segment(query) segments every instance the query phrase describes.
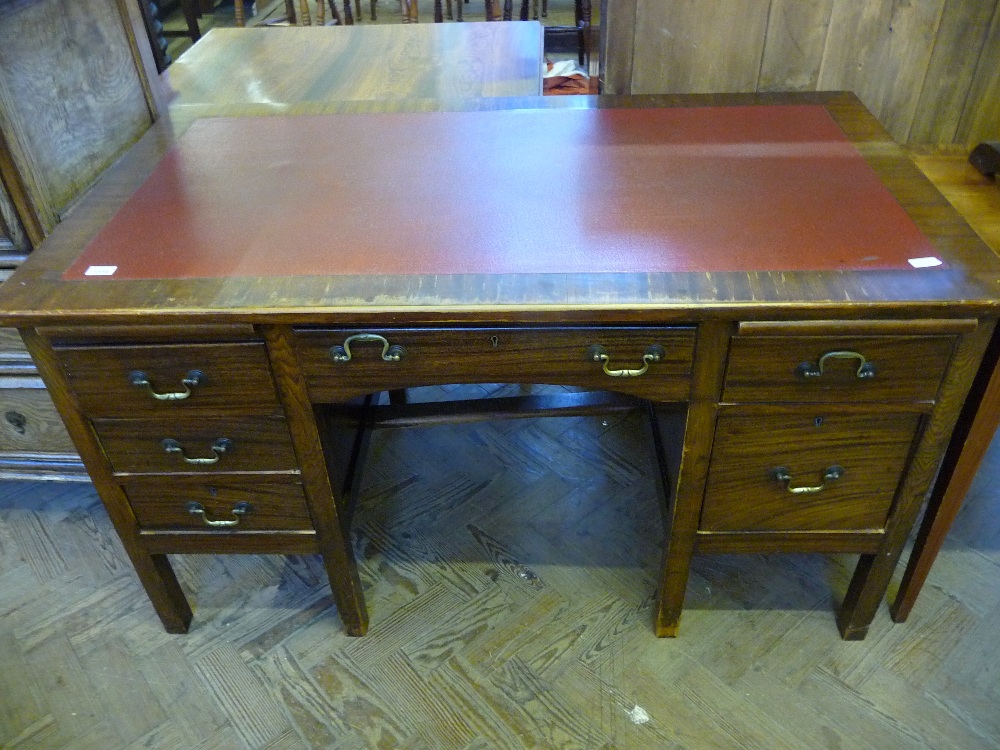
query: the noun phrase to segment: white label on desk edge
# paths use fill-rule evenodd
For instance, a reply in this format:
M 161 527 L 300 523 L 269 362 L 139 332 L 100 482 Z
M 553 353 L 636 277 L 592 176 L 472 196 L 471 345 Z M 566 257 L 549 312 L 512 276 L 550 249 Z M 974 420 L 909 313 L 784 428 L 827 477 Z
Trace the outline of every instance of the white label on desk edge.
M 915 268 L 923 268 L 934 267 L 942 265 L 943 261 L 935 257 L 921 257 L 921 258 L 908 259 L 909 264 Z
M 85 276 L 112 276 L 117 270 L 118 266 L 89 266 L 84 273 Z

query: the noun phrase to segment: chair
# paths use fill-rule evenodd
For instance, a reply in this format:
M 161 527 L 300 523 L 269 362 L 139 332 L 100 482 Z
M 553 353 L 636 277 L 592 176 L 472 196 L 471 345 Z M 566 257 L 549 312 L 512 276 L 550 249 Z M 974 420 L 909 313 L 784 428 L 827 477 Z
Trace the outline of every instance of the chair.
M 309 0 L 298 0 L 298 13 L 293 0 L 285 0 L 286 16 L 288 24 L 306 26 L 314 25 L 313 21 L 315 17 L 315 25 L 325 25 L 325 10 L 328 3 L 332 19 L 338 25 L 354 25 L 354 13 L 351 6 L 351 0 L 344 0 L 344 14 L 342 18 L 338 10 L 335 0 L 315 0 L 315 16 L 310 12 Z M 235 25 L 239 27 L 246 27 L 246 17 L 244 0 L 234 0 Z M 355 0 L 356 7 L 360 16 L 360 0 Z M 375 0 L 372 0 L 373 12 Z
M 574 9 L 575 29 L 563 29 L 565 31 L 575 31 L 577 38 L 578 59 L 581 66 L 589 66 L 592 13 L 592 0 L 575 0 Z M 485 0 L 485 13 L 487 21 L 514 21 L 514 0 L 503 0 L 502 8 L 500 0 Z M 452 0 L 445 0 L 443 7 L 442 0 L 434 0 L 434 22 L 439 23 L 449 20 L 463 21 L 463 4 L 469 0 L 456 0 L 456 12 L 453 13 Z M 539 0 L 520 0 L 518 20 L 525 21 L 539 19 Z M 402 23 L 418 23 L 418 0 L 400 0 Z M 547 0 L 541 0 L 541 17 L 547 17 Z M 376 20 L 376 0 L 371 0 L 371 19 Z

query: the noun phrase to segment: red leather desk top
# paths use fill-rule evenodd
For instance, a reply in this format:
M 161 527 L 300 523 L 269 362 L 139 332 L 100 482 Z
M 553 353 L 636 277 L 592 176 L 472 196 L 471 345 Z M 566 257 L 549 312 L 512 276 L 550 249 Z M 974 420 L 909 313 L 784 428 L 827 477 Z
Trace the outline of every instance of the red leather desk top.
M 707 108 L 526 110 L 202 119 L 194 123 L 64 275 L 71 280 L 94 274 L 128 279 L 303 275 L 771 271 L 909 268 L 911 260 L 935 255 L 932 247 L 825 110 L 818 106 L 752 106 Z

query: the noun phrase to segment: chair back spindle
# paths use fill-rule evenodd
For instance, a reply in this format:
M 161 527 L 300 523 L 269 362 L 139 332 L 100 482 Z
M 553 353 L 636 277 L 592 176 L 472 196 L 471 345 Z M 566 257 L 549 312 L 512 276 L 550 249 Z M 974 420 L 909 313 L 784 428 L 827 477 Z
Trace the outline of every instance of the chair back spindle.
M 316 0 L 315 24 L 321 26 L 326 24 L 326 8 L 328 2 L 331 18 L 336 25 L 353 25 L 355 13 L 352 11 L 351 0 L 344 0 L 344 14 L 342 18 L 335 0 Z M 309 7 L 309 0 L 299 0 L 297 11 L 294 0 L 285 0 L 286 21 L 291 25 L 313 26 L 313 15 Z M 234 19 L 236 27 L 246 27 L 246 22 L 245 0 L 234 0 Z M 371 0 L 373 21 L 375 17 L 375 6 L 376 0 Z M 354 0 L 358 15 L 360 16 L 360 0 Z

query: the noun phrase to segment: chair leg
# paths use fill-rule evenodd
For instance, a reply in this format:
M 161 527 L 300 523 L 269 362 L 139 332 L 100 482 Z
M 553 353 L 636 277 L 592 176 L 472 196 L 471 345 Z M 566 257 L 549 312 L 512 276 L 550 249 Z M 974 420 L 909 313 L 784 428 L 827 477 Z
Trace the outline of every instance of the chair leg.
M 548 14 L 548 0 L 541 0 L 541 8 L 542 6 L 541 15 L 544 18 L 546 18 Z
M 459 23 L 464 21 L 463 13 L 464 11 L 464 2 L 467 2 L 469 0 L 457 0 L 456 3 L 457 6 L 456 11 L 456 19 Z
M 308 26 L 312 25 L 311 16 L 308 5 L 308 0 L 299 0 L 300 25 L 304 26 Z
M 434 23 L 442 23 L 444 19 L 443 8 L 441 0 L 434 0 Z
M 454 17 L 453 12 L 453 4 L 452 0 L 446 0 L 445 11 L 445 18 L 448 20 L 453 20 Z
M 360 4 L 360 0 L 354 0 L 354 7 L 355 15 L 358 20 L 362 20 L 362 16 Z
M 201 35 L 198 20 L 200 12 L 196 6 L 194 0 L 182 0 L 182 9 L 188 29 L 188 33 L 191 38 L 193 43 L 198 41 Z
M 377 0 L 370 0 L 370 16 L 372 21 L 377 21 Z
M 331 18 L 337 26 L 343 25 L 343 22 L 336 4 L 336 0 L 328 0 L 329 6 L 331 13 Z
M 578 37 L 578 59 L 581 67 L 589 67 L 589 57 L 590 29 L 592 13 L 591 0 L 576 0 L 575 14 L 577 19 Z

